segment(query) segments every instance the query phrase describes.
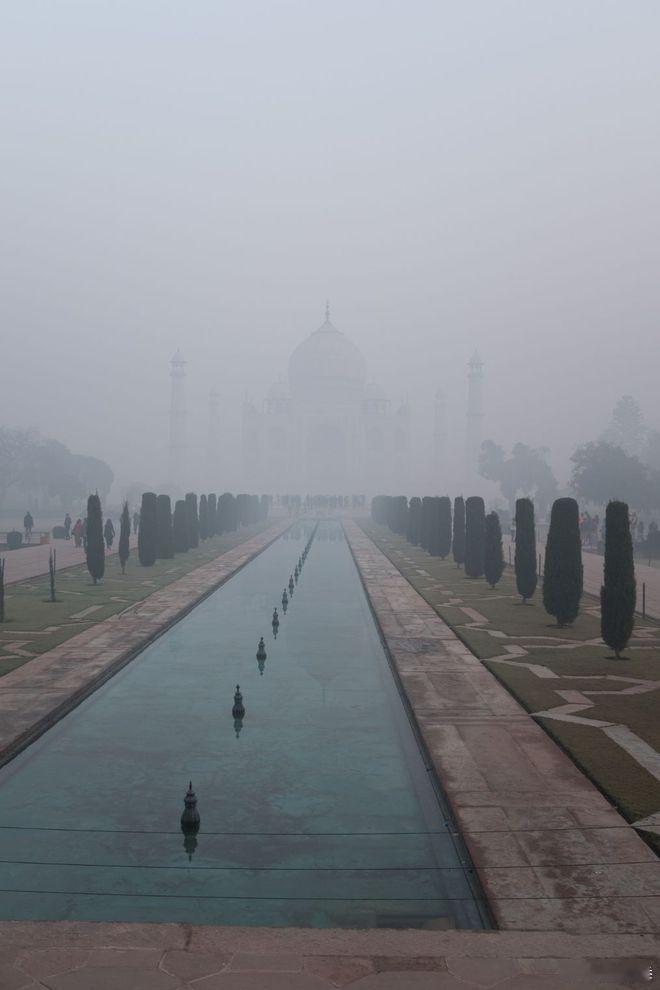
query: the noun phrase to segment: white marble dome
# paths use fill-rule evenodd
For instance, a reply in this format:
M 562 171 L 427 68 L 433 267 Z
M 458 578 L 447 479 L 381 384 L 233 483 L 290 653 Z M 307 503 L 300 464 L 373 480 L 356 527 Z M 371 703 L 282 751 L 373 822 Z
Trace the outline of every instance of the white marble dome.
M 327 316 L 324 324 L 303 341 L 293 352 L 289 361 L 288 374 L 291 393 L 295 398 L 313 401 L 330 398 L 338 402 L 360 399 L 366 380 L 366 362 L 360 350 L 343 333 L 336 329 Z

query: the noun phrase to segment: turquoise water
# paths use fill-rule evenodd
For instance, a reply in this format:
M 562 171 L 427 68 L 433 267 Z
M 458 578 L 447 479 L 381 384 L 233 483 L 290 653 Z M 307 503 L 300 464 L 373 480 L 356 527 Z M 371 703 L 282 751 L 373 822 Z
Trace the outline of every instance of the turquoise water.
M 434 926 L 483 927 L 485 912 L 473 893 L 474 884 L 425 766 L 396 686 L 354 564 L 338 523 L 321 521 L 286 615 L 280 598 L 313 526 L 299 525 L 274 544 L 0 772 L 0 918 L 141 921 L 319 926 Z M 178 824 L 189 779 L 198 797 L 201 827 L 196 839 L 185 842 Z M 247 713 L 237 728 L 231 713 L 235 684 L 240 684 Z M 260 635 L 264 636 L 268 655 L 261 673 L 255 656 Z M 276 640 L 269 621 L 276 605 L 282 620 Z

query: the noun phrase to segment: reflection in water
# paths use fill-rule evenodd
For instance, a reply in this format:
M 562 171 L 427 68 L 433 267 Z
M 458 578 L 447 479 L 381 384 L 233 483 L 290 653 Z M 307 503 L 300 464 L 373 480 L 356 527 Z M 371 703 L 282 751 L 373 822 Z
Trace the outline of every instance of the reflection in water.
M 184 837 L 183 846 L 188 856 L 188 860 L 191 861 L 198 844 L 197 838 L 195 834 L 186 834 Z
M 192 856 L 197 846 L 197 841 L 196 836 L 199 830 L 201 822 L 199 812 L 197 806 L 197 798 L 192 786 L 192 782 L 189 782 L 188 789 L 184 797 L 184 810 L 181 815 L 180 824 L 181 830 L 184 835 L 184 848 L 188 855 L 189 860 L 192 860 Z

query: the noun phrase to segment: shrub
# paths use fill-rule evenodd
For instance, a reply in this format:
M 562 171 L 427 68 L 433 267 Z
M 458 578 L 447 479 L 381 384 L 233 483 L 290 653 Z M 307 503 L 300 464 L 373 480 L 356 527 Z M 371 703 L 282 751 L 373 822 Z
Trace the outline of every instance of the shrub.
M 515 527 L 515 558 L 514 563 L 517 589 L 524 603 L 533 597 L 535 592 L 538 578 L 537 573 L 537 561 L 534 504 L 530 498 L 519 498 L 516 502 Z
M 66 539 L 66 533 L 65 526 L 57 525 L 52 528 L 52 537 L 55 539 Z
M 484 539 L 484 576 L 493 589 L 501 578 L 504 570 L 504 563 L 501 528 L 498 514 L 494 511 L 485 516 Z
M 546 546 L 543 585 L 543 601 L 546 611 L 556 618 L 558 626 L 564 626 L 574 621 L 578 614 L 583 587 L 583 572 L 579 526 L 579 509 L 575 499 L 566 497 L 555 500 L 552 507 L 550 525 Z
M 606 507 L 605 536 L 604 581 L 601 590 L 601 634 L 604 641 L 615 653 L 617 660 L 629 642 L 634 626 L 634 616 L 636 601 L 636 586 L 632 543 L 629 519 L 628 504 L 618 501 L 611 501 Z
M 465 504 L 466 514 L 465 572 L 468 577 L 477 578 L 483 575 L 484 569 L 484 544 L 485 510 L 483 497 L 473 496 L 467 499 Z
M 458 567 L 463 566 L 465 559 L 465 503 L 462 496 L 457 496 L 454 501 L 453 525 L 452 544 L 452 556 Z
M 157 524 L 157 495 L 152 492 L 145 492 L 142 496 L 140 515 L 140 523 L 138 535 L 138 559 L 142 566 L 153 566 L 157 558 L 158 529 Z
M 19 548 L 22 544 L 23 537 L 21 532 L 17 531 L 9 531 L 6 536 L 6 544 L 8 549 L 11 550 Z

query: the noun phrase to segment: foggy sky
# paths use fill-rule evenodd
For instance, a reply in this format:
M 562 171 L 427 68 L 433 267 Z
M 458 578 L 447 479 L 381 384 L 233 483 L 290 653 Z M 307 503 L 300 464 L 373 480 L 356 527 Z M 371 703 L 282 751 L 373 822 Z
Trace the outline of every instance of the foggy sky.
M 466 363 L 476 346 L 484 359 L 487 434 L 498 442 L 548 445 L 561 482 L 574 446 L 600 433 L 618 396 L 635 394 L 650 425 L 660 426 L 657 356 L 660 250 L 658 241 L 660 152 L 658 51 L 660 7 L 640 0 L 575 0 L 454 2 L 189 0 L 4 0 L 0 43 L 0 324 L 2 336 L 2 424 L 35 426 L 82 452 L 106 458 L 121 481 L 160 481 L 167 442 L 168 361 L 178 346 L 188 360 L 191 424 L 204 444 L 208 389 L 218 386 L 226 429 L 236 435 L 244 392 L 259 397 L 283 373 L 292 348 L 322 322 L 326 297 L 331 301 L 333 322 L 363 349 L 371 378 L 413 401 L 419 458 L 428 439 L 435 389 L 446 389 L 452 431 L 463 437 Z

